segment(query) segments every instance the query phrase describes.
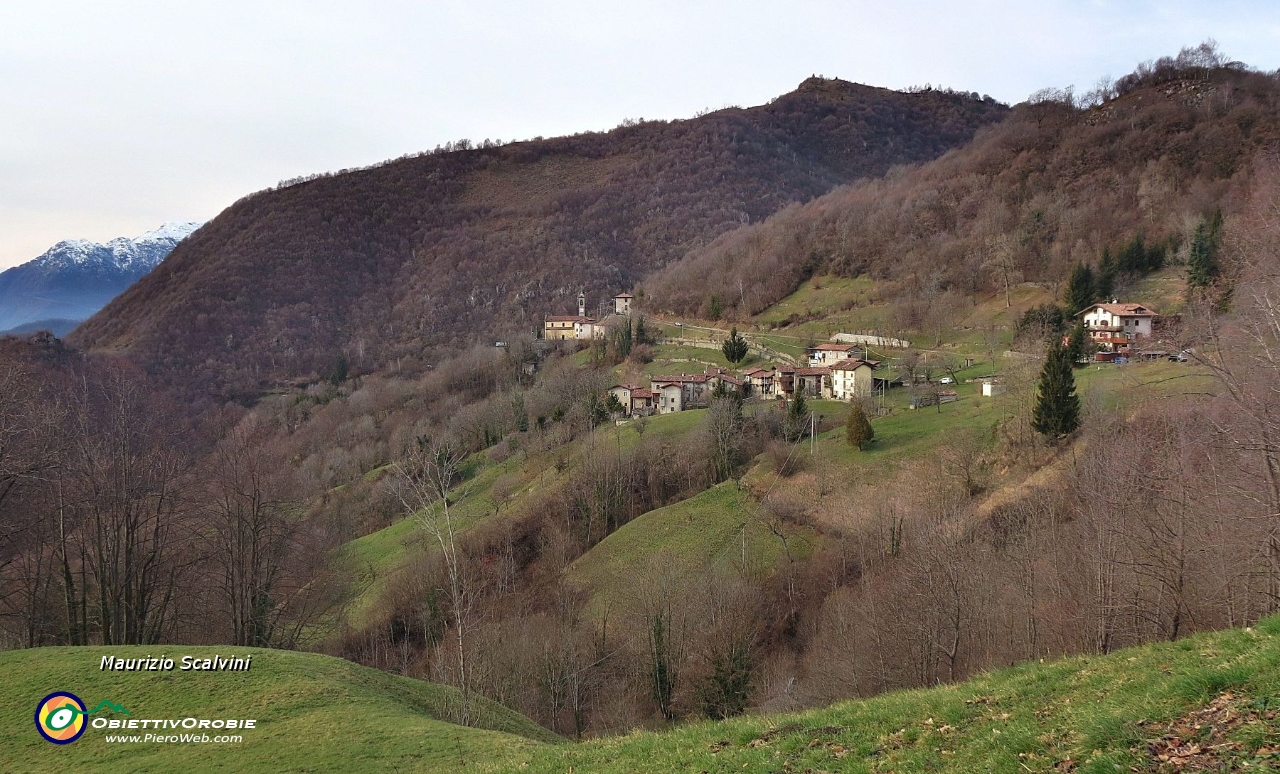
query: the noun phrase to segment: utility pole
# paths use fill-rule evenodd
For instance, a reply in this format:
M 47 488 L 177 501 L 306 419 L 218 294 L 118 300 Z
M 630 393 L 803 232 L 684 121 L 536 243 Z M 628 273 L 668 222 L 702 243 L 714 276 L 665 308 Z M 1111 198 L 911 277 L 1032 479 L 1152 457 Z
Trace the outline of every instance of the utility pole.
M 811 457 L 815 452 L 816 420 L 816 415 L 812 411 L 810 412 L 811 428 L 810 436 L 811 442 Z

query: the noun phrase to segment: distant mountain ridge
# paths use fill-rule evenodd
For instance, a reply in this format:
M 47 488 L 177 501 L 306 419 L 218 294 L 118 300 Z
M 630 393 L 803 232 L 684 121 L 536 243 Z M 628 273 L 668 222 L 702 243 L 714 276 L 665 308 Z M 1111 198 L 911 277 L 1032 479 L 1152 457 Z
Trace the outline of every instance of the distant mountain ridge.
M 127 356 L 174 387 L 212 398 L 252 400 L 274 385 L 343 370 L 415 372 L 470 344 L 532 332 L 546 314 L 567 313 L 581 290 L 594 302 L 636 285 L 643 277 L 724 233 L 863 177 L 883 175 L 897 165 L 925 162 L 968 142 L 981 128 L 1004 119 L 1009 108 L 987 98 L 937 91 L 903 93 L 831 79 L 809 78 L 794 91 L 755 108 L 728 108 L 687 120 L 627 122 L 611 131 L 504 144 L 458 142 L 448 151 L 404 158 L 375 167 L 318 177 L 242 198 L 185 241 L 163 265 L 80 326 L 68 337 L 73 346 Z
M 103 244 L 81 239 L 63 240 L 34 260 L 0 273 L 0 331 L 27 332 L 35 323 L 48 322 L 60 334 L 69 331 L 74 324 L 89 317 L 162 262 L 179 243 L 202 225 L 192 222 L 168 222 L 135 238 L 119 237 Z

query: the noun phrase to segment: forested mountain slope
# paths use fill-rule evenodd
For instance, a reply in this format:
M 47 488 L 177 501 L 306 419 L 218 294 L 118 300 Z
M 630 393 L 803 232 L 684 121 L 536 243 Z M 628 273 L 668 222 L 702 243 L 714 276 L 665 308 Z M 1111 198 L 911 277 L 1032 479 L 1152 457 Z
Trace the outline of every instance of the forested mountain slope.
M 325 176 L 247 197 L 225 211 L 186 243 L 157 271 L 77 330 L 71 341 L 88 350 L 127 353 L 167 381 L 222 395 L 249 396 L 280 380 L 332 372 L 345 362 L 360 370 L 430 363 L 441 350 L 534 328 L 546 313 L 568 312 L 581 288 L 596 302 L 718 235 L 861 177 L 880 175 L 896 164 L 925 161 L 969 140 L 980 127 L 1003 118 L 1008 109 L 988 98 L 934 90 L 908 94 L 812 77 L 795 91 L 754 109 L 731 108 L 686 121 L 629 123 L 610 132 L 479 148 L 463 142 L 450 151 L 406 158 L 374 168 Z
M 840 188 L 805 205 L 789 208 L 761 223 L 737 229 L 661 271 L 645 285 L 652 307 L 677 313 L 745 319 L 784 298 L 809 276 L 827 274 L 854 277 L 864 274 L 886 283 L 884 300 L 900 302 L 893 326 L 901 332 L 935 326 L 973 297 L 1027 280 L 1056 286 L 1077 262 L 1096 263 L 1105 248 L 1114 251 L 1138 233 L 1176 258 L 1197 220 L 1219 207 L 1230 213 L 1242 205 L 1256 159 L 1280 145 L 1280 78 L 1225 64 L 1194 49 L 1143 68 L 1083 100 L 1066 91 L 1045 90 L 1017 107 L 1007 120 L 980 133 L 971 144 L 911 171 Z

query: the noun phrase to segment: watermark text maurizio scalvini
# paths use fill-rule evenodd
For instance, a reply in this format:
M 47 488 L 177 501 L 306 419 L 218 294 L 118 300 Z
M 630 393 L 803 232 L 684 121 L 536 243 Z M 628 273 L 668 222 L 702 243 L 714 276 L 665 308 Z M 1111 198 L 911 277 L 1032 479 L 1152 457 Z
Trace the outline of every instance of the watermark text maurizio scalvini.
M 226 657 L 221 656 L 207 657 L 182 656 L 177 661 L 162 654 L 158 657 L 124 658 L 103 656 L 100 663 L 100 671 L 172 671 L 176 670 L 181 671 L 247 671 L 251 669 L 252 655 L 237 657 L 232 656 Z

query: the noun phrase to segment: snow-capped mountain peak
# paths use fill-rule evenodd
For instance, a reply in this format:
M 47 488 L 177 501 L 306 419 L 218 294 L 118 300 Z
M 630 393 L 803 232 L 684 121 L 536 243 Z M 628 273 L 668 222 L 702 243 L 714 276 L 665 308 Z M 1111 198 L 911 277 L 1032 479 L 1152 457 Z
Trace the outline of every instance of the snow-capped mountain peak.
M 39 264 L 50 263 L 60 258 L 66 263 L 81 264 L 88 260 L 92 253 L 101 246 L 92 241 L 80 239 L 72 239 L 60 241 L 38 258 L 31 262 Z
M 52 270 L 69 267 L 95 267 L 109 271 L 114 269 L 132 273 L 142 269 L 144 273 L 159 264 L 180 241 L 200 227 L 201 223 L 176 221 L 166 223 L 135 238 L 119 237 L 102 244 L 82 239 L 64 240 L 30 263 L 45 269 Z
M 62 240 L 33 261 L 0 273 L 0 331 L 37 320 L 57 318 L 62 322 L 84 319 L 95 312 L 116 295 L 157 266 L 179 243 L 202 225 L 194 222 L 168 222 L 135 238 L 119 237 L 102 244 L 82 239 Z
M 199 228 L 202 224 L 197 222 L 177 221 L 165 222 L 158 228 L 144 233 L 133 239 L 134 243 L 157 241 L 169 241 L 178 242 L 185 238 Z

